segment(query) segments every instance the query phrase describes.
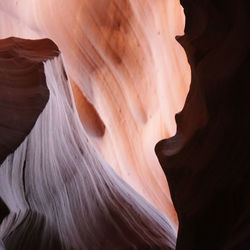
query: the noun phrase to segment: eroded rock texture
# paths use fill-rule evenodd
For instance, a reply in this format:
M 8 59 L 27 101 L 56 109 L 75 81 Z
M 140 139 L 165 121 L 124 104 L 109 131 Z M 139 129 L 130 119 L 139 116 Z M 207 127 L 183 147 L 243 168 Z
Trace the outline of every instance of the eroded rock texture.
M 0 126 L 0 163 L 2 163 L 9 154 L 14 152 L 34 126 L 35 122 L 45 106 L 49 97 L 49 92 L 46 86 L 45 76 L 43 70 L 43 61 L 53 56 L 58 53 L 57 49 L 50 41 L 46 40 L 40 46 L 36 42 L 32 42 L 28 40 L 20 40 L 17 38 L 8 38 L 0 41 Z M 49 51 L 45 50 L 49 47 Z
M 34 75 L 42 76 L 42 89 L 50 92 L 49 100 L 39 117 L 34 118 L 35 124 L 31 132 L 27 132 L 24 139 L 14 152 L 7 157 L 0 167 L 0 196 L 2 200 L 0 206 L 8 206 L 9 214 L 3 220 L 0 227 L 0 237 L 5 246 L 6 250 L 55 250 L 64 249 L 85 250 L 137 249 L 141 250 L 152 249 L 175 249 L 176 234 L 168 219 L 145 200 L 117 175 L 94 148 L 81 124 L 75 105 L 71 88 L 64 69 L 62 58 L 53 42 L 48 40 L 28 41 L 12 38 L 1 42 L 5 44 L 9 41 L 12 46 L 3 47 L 1 56 L 6 60 L 6 55 L 12 55 L 12 60 L 6 66 L 6 82 L 8 83 L 7 77 L 11 69 L 11 78 L 19 79 L 19 74 L 27 74 L 26 70 L 20 71 L 19 57 L 24 59 L 24 66 L 27 60 Z M 9 100 L 9 105 L 18 105 L 25 108 L 26 102 L 22 103 L 23 97 L 22 93 Z M 27 94 L 34 93 L 29 98 L 32 102 L 40 92 L 35 88 L 33 92 L 27 87 Z M 19 80 L 10 83 L 13 92 L 19 90 Z M 33 83 L 34 78 L 28 77 L 24 79 L 28 87 Z M 10 113 L 10 117 L 17 115 L 20 108 L 17 108 Z M 38 112 L 45 105 L 38 100 Z M 21 123 L 26 120 L 26 116 L 19 116 Z
M 154 153 L 154 145 L 160 140 L 174 134 L 176 128 L 174 120 L 174 114 L 182 109 L 189 86 L 190 78 L 189 68 L 183 48 L 175 41 L 174 36 L 183 34 L 184 24 L 184 15 L 178 0 L 32 0 L 2 0 L 0 4 L 0 37 L 17 36 L 25 38 L 39 38 L 48 37 L 57 43 L 62 53 L 73 90 L 80 118 L 89 138 L 107 161 L 125 181 L 170 218 L 173 224 L 177 227 L 177 221 L 168 190 L 166 179 Z
M 156 147 L 156 152 L 167 177 L 174 205 L 177 211 L 180 224 L 176 249 L 249 249 L 250 243 L 250 135 L 249 127 L 250 115 L 249 109 L 250 105 L 249 78 L 249 47 L 250 43 L 249 30 L 249 8 L 248 1 L 181 0 L 186 16 L 185 35 L 178 39 L 187 53 L 192 73 L 192 78 L 190 90 L 183 111 L 176 116 L 177 126 L 177 132 L 175 136 L 169 139 L 161 141 Z

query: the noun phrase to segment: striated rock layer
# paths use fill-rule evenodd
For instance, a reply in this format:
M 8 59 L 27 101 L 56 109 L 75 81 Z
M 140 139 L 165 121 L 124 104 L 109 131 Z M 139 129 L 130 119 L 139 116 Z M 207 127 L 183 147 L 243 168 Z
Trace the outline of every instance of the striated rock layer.
M 146 201 L 118 176 L 94 148 L 83 128 L 74 103 L 73 96 L 67 77 L 64 70 L 62 58 L 53 42 L 49 40 L 29 41 L 13 38 L 1 41 L 1 61 L 6 59 L 7 55 L 11 59 L 5 66 L 6 77 L 2 71 L 5 81 L 0 85 L 10 84 L 14 93 L 20 88 L 20 81 L 8 82 L 8 76 L 11 69 L 11 77 L 20 80 L 24 79 L 27 86 L 26 90 L 8 100 L 8 105 L 17 107 L 9 113 L 9 120 L 18 115 L 20 125 L 28 118 L 19 114 L 19 110 L 26 107 L 26 98 L 31 101 L 37 100 L 35 108 L 37 109 L 32 117 L 32 126 L 35 120 L 35 127 L 27 126 L 32 132 L 26 131 L 25 139 L 21 142 L 17 137 L 19 145 L 4 161 L 0 167 L 0 190 L 1 204 L 5 204 L 9 210 L 9 214 L 4 219 L 0 227 L 0 237 L 7 250 L 49 250 L 66 249 L 83 250 L 138 249 L 142 250 L 151 249 L 174 249 L 176 237 L 175 232 L 167 218 Z M 38 97 L 49 90 L 50 95 L 47 105 L 40 101 Z M 29 65 L 32 70 L 30 74 L 25 68 L 19 68 L 21 60 L 25 66 Z M 42 77 L 42 81 L 34 84 L 32 75 Z M 41 88 L 37 88 L 38 83 L 42 84 Z M 19 78 L 20 73 L 24 78 Z M 4 110 L 1 116 L 5 115 Z M 6 141 L 4 145 L 10 143 Z
M 21 40 L 17 38 L 8 38 L 0 41 L 0 126 L 0 136 L 1 140 L 0 145 L 0 163 L 2 163 L 9 153 L 13 153 L 31 130 L 47 102 L 49 97 L 49 92 L 46 86 L 45 76 L 43 70 L 43 61 L 59 53 L 55 46 L 49 47 L 47 46 L 51 43 L 46 40 L 41 43 L 35 42 L 31 42 L 27 40 Z M 36 48 L 35 55 L 33 46 Z
M 192 73 L 192 78 L 190 90 L 183 111 L 176 116 L 177 126 L 177 132 L 175 136 L 169 139 L 159 142 L 156 147 L 156 153 L 167 177 L 172 197 L 180 222 L 176 249 L 219 249 L 237 249 L 245 250 L 249 249 L 250 243 L 250 138 L 249 124 L 250 118 L 249 109 L 250 105 L 249 70 L 250 63 L 249 53 L 250 39 L 249 34 L 250 26 L 248 1 L 181 0 L 186 16 L 185 35 L 177 39 L 186 50 Z
M 0 4 L 0 37 L 17 36 L 27 38 L 39 38 L 48 37 L 57 43 L 62 53 L 73 90 L 80 118 L 89 138 L 108 163 L 114 168 L 121 177 L 142 195 L 170 218 L 173 224 L 177 225 L 175 214 L 168 190 L 167 182 L 154 153 L 154 145 L 160 140 L 174 134 L 176 128 L 174 118 L 174 114 L 182 109 L 188 89 L 190 76 L 189 67 L 184 50 L 175 40 L 175 36 L 183 34 L 184 24 L 184 16 L 182 8 L 178 0 L 41 0 L 2 0 Z

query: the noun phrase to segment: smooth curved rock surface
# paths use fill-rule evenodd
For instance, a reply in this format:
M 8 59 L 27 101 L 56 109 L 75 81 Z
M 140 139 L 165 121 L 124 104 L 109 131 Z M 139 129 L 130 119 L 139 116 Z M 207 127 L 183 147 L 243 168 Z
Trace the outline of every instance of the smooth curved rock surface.
M 74 94 L 79 114 L 89 138 L 105 159 L 125 181 L 170 218 L 173 224 L 177 227 L 177 221 L 168 190 L 167 181 L 154 153 L 154 145 L 160 140 L 174 134 L 176 127 L 174 119 L 174 114 L 182 109 L 189 86 L 190 71 L 183 48 L 175 41 L 174 36 L 183 34 L 184 24 L 184 16 L 182 8 L 178 0 L 63 0 L 32 0 L 8 0 L 0 2 L 0 37 L 13 36 L 28 38 L 40 38 L 47 37 L 56 42 L 62 52 L 66 68 L 73 85 Z
M 14 152 L 34 126 L 35 122 L 45 106 L 49 98 L 49 92 L 46 85 L 45 76 L 43 70 L 43 61 L 53 57 L 59 52 L 52 41 L 44 40 L 42 44 L 38 42 L 32 42 L 28 40 L 21 40 L 17 38 L 9 38 L 0 41 L 0 126 L 0 165 L 9 154 Z
M 57 49 L 54 57 L 49 56 L 36 71 L 44 74 L 50 94 L 50 98 L 45 108 L 37 119 L 34 127 L 14 153 L 9 155 L 0 167 L 0 196 L 11 212 L 5 217 L 0 227 L 0 236 L 7 250 L 51 250 L 64 249 L 85 250 L 136 249 L 140 250 L 153 249 L 175 249 L 176 234 L 169 221 L 164 215 L 152 206 L 119 177 L 94 148 L 87 136 L 81 124 L 75 105 L 72 92 L 64 68 L 62 58 Z M 40 57 L 40 47 L 45 51 L 50 51 L 52 42 L 47 40 L 33 41 L 26 41 L 19 39 L 15 39 L 17 56 L 21 54 L 28 58 L 36 58 L 35 48 Z M 12 65 L 12 77 L 18 77 L 18 71 L 14 71 L 16 65 Z M 32 45 L 33 52 L 25 54 L 30 47 L 25 47 L 26 42 Z M 18 81 L 12 84 L 13 91 L 19 88 Z M 13 49 L 7 47 L 4 54 L 8 54 Z M 32 78 L 26 79 L 26 83 L 32 82 Z M 25 50 L 20 47 L 19 43 L 24 46 Z M 12 99 L 14 104 L 17 99 Z
M 156 153 L 167 177 L 172 197 L 179 219 L 179 229 L 176 249 L 219 249 L 249 250 L 250 242 L 250 141 L 249 127 L 250 115 L 249 68 L 250 64 L 249 51 L 250 42 L 249 35 L 250 22 L 249 17 L 249 3 L 245 0 L 240 1 L 182 0 L 186 19 L 185 35 L 178 38 L 187 53 L 189 62 L 191 66 L 192 78 L 190 90 L 183 111 L 176 116 L 177 126 L 177 132 L 175 136 L 169 139 L 159 142 L 156 147 Z

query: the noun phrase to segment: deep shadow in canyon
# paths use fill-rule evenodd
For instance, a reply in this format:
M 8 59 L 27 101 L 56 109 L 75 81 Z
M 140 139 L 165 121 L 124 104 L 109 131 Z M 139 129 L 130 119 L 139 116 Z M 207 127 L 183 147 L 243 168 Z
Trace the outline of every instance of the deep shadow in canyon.
M 249 29 L 249 2 L 245 0 L 235 1 L 194 0 L 181 0 L 186 17 L 185 35 L 177 39 L 186 51 L 191 68 L 192 77 L 190 90 L 183 111 L 176 115 L 177 132 L 174 137 L 162 141 L 157 144 L 155 150 L 169 183 L 172 199 L 178 215 L 179 223 L 179 229 L 176 250 L 189 249 L 196 250 L 205 249 L 214 250 L 231 249 L 248 250 L 250 245 L 250 132 L 249 128 L 250 114 L 249 70 L 250 66 L 249 48 L 250 42 Z

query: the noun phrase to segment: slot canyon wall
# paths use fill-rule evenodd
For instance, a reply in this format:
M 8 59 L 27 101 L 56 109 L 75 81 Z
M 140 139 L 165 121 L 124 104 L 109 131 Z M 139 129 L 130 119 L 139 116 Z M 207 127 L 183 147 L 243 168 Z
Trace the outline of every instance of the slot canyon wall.
M 179 228 L 176 249 L 217 249 L 248 250 L 250 245 L 250 139 L 249 128 L 250 114 L 249 110 L 250 104 L 249 72 L 250 66 L 250 57 L 249 52 L 250 38 L 249 34 L 250 26 L 248 1 L 211 1 L 203 0 L 196 1 L 182 0 L 186 18 L 185 35 L 177 39 L 186 51 L 191 68 L 192 78 L 190 89 L 184 108 L 180 113 L 176 115 L 177 129 L 176 135 L 169 139 L 159 142 L 156 147 L 156 152 L 167 177 L 172 197 L 179 219 Z
M 17 1 L 0 1 L 0 38 L 14 36 L 31 39 L 50 38 L 57 44 L 63 56 L 65 65 L 73 90 L 80 118 L 89 138 L 104 158 L 126 182 L 167 216 L 176 229 L 177 220 L 168 189 L 167 181 L 154 153 L 154 146 L 159 140 L 174 135 L 176 127 L 174 119 L 174 114 L 182 109 L 189 88 L 190 76 L 190 71 L 184 50 L 175 40 L 175 36 L 183 34 L 185 20 L 182 7 L 178 1 L 152 0 L 103 0 L 89 1 L 67 0 L 63 1 L 55 0 L 33 1 L 27 0 Z
M 4 212 L 1 219 L 9 213 L 2 223 L 0 234 L 7 249 L 135 249 L 173 249 L 176 241 L 177 220 L 168 190 L 167 182 L 154 153 L 154 143 L 175 132 L 174 113 L 182 108 L 188 88 L 189 68 L 184 51 L 174 38 L 175 34 L 183 34 L 184 18 L 181 6 L 177 2 L 148 1 L 146 5 L 139 1 L 66 1 L 62 3 L 58 1 L 2 1 L 0 3 L 1 17 L 0 38 L 17 37 L 29 39 L 39 39 L 45 37 L 52 39 L 59 45 L 66 68 L 67 76 L 64 70 L 44 74 L 46 78 L 54 76 L 53 84 L 57 85 L 69 78 L 78 110 L 79 118 L 69 115 L 62 119 L 80 119 L 85 130 L 78 129 L 77 139 L 74 133 L 73 120 L 71 129 L 67 127 L 67 122 L 58 118 L 53 125 L 49 123 L 52 115 L 56 117 L 55 107 L 52 113 L 47 112 L 50 101 L 40 116 L 36 122 L 23 127 L 29 135 L 23 142 L 12 135 L 16 146 L 10 149 L 11 154 L 3 163 L 1 169 L 1 206 Z M 46 49 L 42 44 L 24 48 L 31 51 L 31 55 L 24 53 L 21 45 L 26 42 L 15 38 L 3 41 L 3 65 L 10 60 L 9 70 L 16 67 L 16 61 L 31 60 L 33 65 L 32 51 L 41 55 Z M 95 147 L 124 180 L 162 212 L 157 211 L 116 176 L 94 149 L 90 146 L 92 154 L 83 154 L 76 147 L 72 157 L 64 152 L 72 152 L 72 142 L 82 145 L 93 143 Z M 30 96 L 23 98 L 37 102 L 36 96 L 42 96 L 33 87 Z M 10 73 L 17 79 L 25 74 L 17 70 Z M 14 114 L 13 125 L 18 127 L 19 123 Z M 60 120 L 68 130 L 60 130 Z M 7 69 L 1 73 L 8 79 L 9 74 Z M 169 43 L 169 49 L 164 52 L 165 43 Z M 44 108 L 41 104 L 37 110 L 38 114 Z M 99 173 L 100 169 L 104 169 L 107 173 Z M 37 125 L 44 135 L 38 133 Z M 56 132 L 66 133 L 65 137 Z M 64 145 L 66 136 L 68 146 Z M 38 159 L 36 164 L 32 155 Z M 40 64 L 48 61 L 41 59 Z M 12 45 L 6 49 L 6 43 Z M 102 163 L 96 163 L 100 157 Z M 106 233 L 98 236 L 102 230 Z M 63 95 L 54 99 L 60 100 Z M 59 149 L 54 148 L 57 142 Z M 66 159 L 59 154 L 67 155 Z M 38 71 L 43 75 L 41 67 Z M 71 218 L 77 216 L 78 221 Z M 165 106 L 169 107 L 167 114 Z M 31 242 L 32 237 L 37 240 Z M 86 179 L 93 180 L 87 183 Z M 3 120 L 4 124 L 10 122 Z M 163 67 L 168 68 L 168 73 Z M 89 220 L 84 218 L 90 216 Z
M 63 60 L 56 46 L 52 41 L 47 39 L 34 41 L 17 38 L 8 38 L 0 41 L 1 75 L 1 92 L 6 99 L 2 106 L 12 107 L 12 111 L 7 110 L 6 115 L 1 118 L 1 127 L 8 127 L 12 131 L 26 131 L 32 129 L 20 144 L 19 137 L 14 136 L 6 138 L 5 145 L 16 139 L 14 146 L 10 150 L 15 153 L 9 154 L 2 164 L 0 170 L 0 197 L 10 211 L 8 215 L 2 222 L 0 229 L 0 236 L 6 248 L 15 250 L 22 249 L 52 250 L 61 249 L 174 249 L 176 238 L 176 233 L 167 218 L 132 189 L 128 184 L 123 181 L 103 159 L 90 142 L 82 126 L 74 103 L 73 96 L 63 64 Z M 38 106 L 31 109 L 33 102 Z M 35 125 L 32 121 L 37 118 Z M 36 117 L 39 110 L 40 116 Z
M 0 124 L 1 141 L 0 146 L 0 249 L 42 249 L 94 249 L 140 249 L 235 249 L 248 250 L 250 225 L 249 114 L 249 27 L 249 8 L 246 0 L 237 1 L 193 0 L 70 0 L 61 1 L 57 0 L 1 0 L 0 5 Z

